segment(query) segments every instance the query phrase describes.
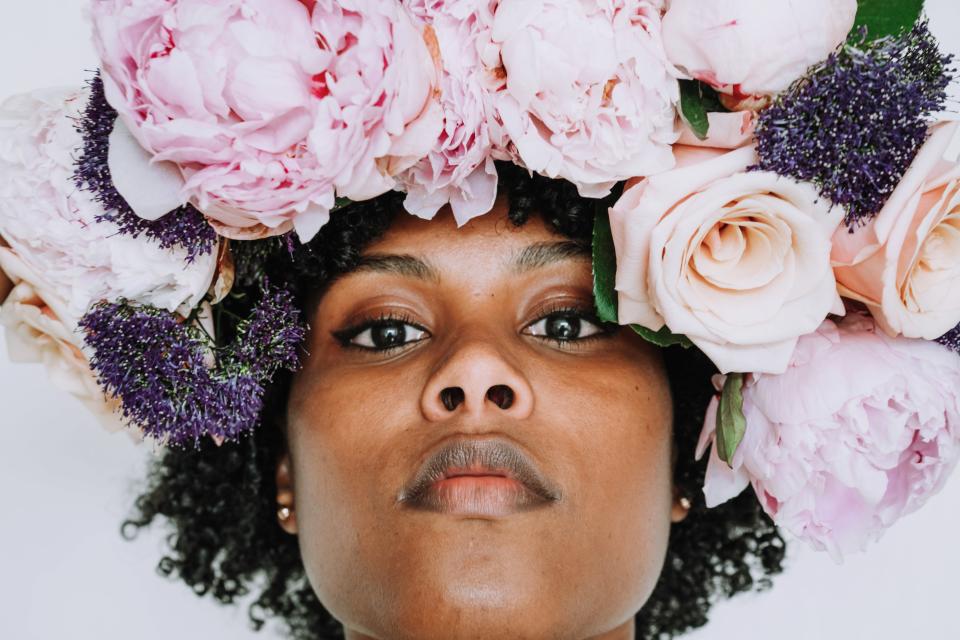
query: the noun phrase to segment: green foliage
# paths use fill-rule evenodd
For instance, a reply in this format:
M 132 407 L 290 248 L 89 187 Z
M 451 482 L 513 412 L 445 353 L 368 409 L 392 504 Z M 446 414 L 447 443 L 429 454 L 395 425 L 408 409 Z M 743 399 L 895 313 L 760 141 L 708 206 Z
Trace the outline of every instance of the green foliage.
M 660 347 L 666 347 L 678 345 L 684 348 L 689 348 L 693 346 L 692 342 L 684 335 L 672 333 L 666 325 L 657 331 L 638 325 L 632 324 L 631 327 L 634 331 L 646 340 Z
M 868 41 L 899 34 L 903 31 L 908 30 L 917 22 L 923 9 L 923 0 L 858 0 L 858 9 L 854 27 L 850 34 L 852 38 L 857 38 L 861 28 L 865 27 L 867 31 L 866 37 Z
M 609 216 L 607 212 L 598 208 L 594 221 L 592 249 L 593 263 L 594 295 L 598 318 L 605 322 L 617 322 L 617 297 L 615 289 L 616 262 L 615 251 L 609 220 Z
M 682 116 L 696 136 L 703 141 L 707 136 L 709 127 L 708 112 L 724 112 L 728 111 L 721 103 L 716 91 L 711 87 L 697 80 L 679 80 L 681 99 L 680 104 Z
M 745 434 L 746 422 L 742 407 L 743 401 L 742 393 L 743 373 L 732 373 L 727 375 L 721 394 L 716 417 L 716 436 L 715 445 L 719 458 L 730 465 L 734 455 Z

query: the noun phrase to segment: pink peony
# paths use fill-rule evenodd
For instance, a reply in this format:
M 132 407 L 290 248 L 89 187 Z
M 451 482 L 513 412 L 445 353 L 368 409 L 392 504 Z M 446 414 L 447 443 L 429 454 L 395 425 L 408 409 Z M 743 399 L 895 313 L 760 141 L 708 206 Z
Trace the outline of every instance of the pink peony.
M 125 299 L 173 311 L 187 311 L 198 305 L 212 283 L 217 261 L 217 252 L 199 256 L 189 265 L 185 251 L 166 251 L 148 241 L 120 234 L 115 224 L 95 221 L 101 211 L 88 194 L 77 189 L 71 179 L 82 138 L 74 127 L 85 105 L 86 93 L 58 91 L 16 96 L 0 105 L 0 239 L 0 268 L 15 285 L 0 308 L 0 321 L 7 329 L 8 345 L 13 359 L 45 362 L 54 381 L 108 417 L 110 412 L 82 354 L 82 338 L 76 331 L 78 321 L 95 301 Z
M 615 182 L 632 177 L 651 175 L 673 167 L 671 145 L 678 137 L 675 106 L 680 97 L 676 73 L 666 59 L 659 30 L 663 0 L 616 0 L 600 3 L 583 0 L 502 0 L 497 7 L 488 41 L 480 54 L 490 76 L 503 79 L 494 100 L 497 119 L 494 140 L 501 151 L 533 171 L 574 182 L 583 196 L 603 197 Z
M 709 458 L 704 490 L 708 506 L 722 504 L 751 484 L 766 512 L 780 526 L 839 560 L 843 554 L 859 551 L 902 516 L 916 510 L 943 486 L 960 453 L 960 355 L 934 342 L 885 336 L 866 315 L 852 314 L 838 325 L 827 320 L 817 332 L 800 338 L 789 369 L 781 375 L 747 375 L 742 394 L 747 431 L 729 466 L 718 458 L 715 446 Z M 714 440 L 717 399 L 709 407 L 697 454 L 698 458 Z
M 92 7 L 95 42 L 102 61 L 107 99 L 119 112 L 123 123 L 153 158 L 153 164 L 172 161 L 182 173 L 181 199 L 188 199 L 214 221 L 221 234 L 245 238 L 281 233 L 295 227 L 302 240 L 309 240 L 326 221 L 337 195 L 357 199 L 369 198 L 394 187 L 393 176 L 426 154 L 440 124 L 436 69 L 423 35 L 399 5 L 368 0 L 301 2 L 294 0 L 94 0 Z M 136 158 L 124 156 L 124 163 L 110 164 L 119 183 Z
M 868 222 L 850 232 L 844 227 L 835 233 L 833 255 L 836 276 L 842 295 L 864 302 L 888 334 L 927 339 L 938 338 L 960 323 L 960 163 L 943 158 L 958 129 L 958 123 L 954 122 L 935 125 L 930 137 L 879 214 Z
M 93 302 L 123 298 L 172 311 L 193 309 L 203 299 L 214 277 L 218 250 L 199 256 L 189 264 L 185 250 L 165 250 L 147 240 L 120 234 L 113 223 L 95 221 L 103 212 L 88 193 L 77 189 L 73 182 L 74 160 L 83 141 L 74 127 L 86 102 L 86 91 L 48 91 L 11 97 L 0 108 L 0 231 L 9 248 L 2 250 L 48 284 L 50 289 L 66 301 L 65 314 L 73 321 L 85 313 Z
M 441 104 L 444 116 L 444 125 L 431 153 L 399 177 L 407 194 L 404 205 L 409 212 L 430 220 L 442 206 L 449 204 L 458 224 L 462 225 L 472 218 L 487 212 L 493 207 L 497 191 L 497 174 L 492 154 L 493 146 L 488 124 L 490 97 L 478 72 L 480 66 L 478 47 L 481 36 L 488 31 L 497 0 L 408 0 L 403 3 L 420 20 L 432 26 L 438 41 L 443 67 Z
M 753 94 L 770 95 L 783 91 L 794 81 L 804 75 L 809 67 L 823 60 L 844 41 L 853 25 L 857 9 L 857 0 L 728 0 L 724 2 L 704 2 L 700 0 L 672 0 L 663 20 L 663 36 L 669 60 L 692 77 L 703 81 L 722 91 L 745 97 Z

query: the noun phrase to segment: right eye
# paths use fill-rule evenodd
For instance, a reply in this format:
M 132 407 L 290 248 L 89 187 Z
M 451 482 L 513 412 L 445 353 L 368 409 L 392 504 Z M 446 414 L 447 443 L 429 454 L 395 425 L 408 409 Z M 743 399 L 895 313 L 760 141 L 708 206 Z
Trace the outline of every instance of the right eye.
M 425 329 L 416 325 L 397 319 L 384 319 L 367 323 L 338 336 L 342 344 L 368 350 L 383 351 L 402 347 L 422 340 L 428 335 Z

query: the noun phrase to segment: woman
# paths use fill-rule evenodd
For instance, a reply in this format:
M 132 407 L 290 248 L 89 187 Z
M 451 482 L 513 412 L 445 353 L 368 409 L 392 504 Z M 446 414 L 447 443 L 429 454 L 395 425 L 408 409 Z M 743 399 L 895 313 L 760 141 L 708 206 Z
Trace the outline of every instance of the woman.
M 713 12 L 694 2 L 553 0 L 445 3 L 281 0 L 238 2 L 94 0 L 90 13 L 102 69 L 87 91 L 17 97 L 5 105 L 0 265 L 10 282 L 1 313 L 17 353 L 36 356 L 106 419 L 167 445 L 127 532 L 167 517 L 176 529 L 160 569 L 227 603 L 254 590 L 253 621 L 279 616 L 297 637 L 663 637 L 701 625 L 717 596 L 745 591 L 780 570 L 784 544 L 773 522 L 836 558 L 858 551 L 939 489 L 960 456 L 960 307 L 955 303 L 960 183 L 958 165 L 940 161 L 956 126 L 932 120 L 943 105 L 951 67 L 917 13 L 878 17 L 846 0 L 813 11 L 737 2 Z
M 500 168 L 503 197 L 493 211 L 458 230 L 449 214 L 428 222 L 404 214 L 393 195 L 343 210 L 299 256 L 301 307 L 311 326 L 303 369 L 275 387 L 267 423 L 250 442 L 168 452 L 153 468 L 151 489 L 138 500 L 137 527 L 164 516 L 176 523 L 176 543 L 160 568 L 227 603 L 249 590 L 259 595 L 251 615 L 283 617 L 297 637 L 405 637 L 654 638 L 702 625 L 715 596 L 747 591 L 779 571 L 785 548 L 780 536 L 750 494 L 708 511 L 699 490 L 704 468 L 692 456 L 711 389 L 709 360 L 677 347 L 662 354 L 634 333 L 595 318 L 589 255 L 594 203 L 578 196 L 571 185 L 525 175 L 504 165 Z M 271 577 L 264 589 L 250 582 L 261 570 Z M 457 473 L 481 476 L 443 479 Z

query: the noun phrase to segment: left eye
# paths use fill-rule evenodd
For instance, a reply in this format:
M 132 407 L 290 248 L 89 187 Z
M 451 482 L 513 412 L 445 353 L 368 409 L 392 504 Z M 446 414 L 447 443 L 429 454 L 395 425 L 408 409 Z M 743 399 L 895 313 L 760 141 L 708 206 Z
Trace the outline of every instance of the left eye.
M 414 325 L 400 321 L 391 320 L 375 323 L 362 330 L 349 340 L 350 344 L 367 349 L 382 350 L 403 346 L 409 343 L 421 341 L 425 337 L 427 332 L 423 329 Z
M 576 313 L 570 312 L 552 313 L 531 325 L 526 329 L 530 335 L 549 338 L 560 341 L 568 341 L 586 338 L 600 333 L 604 330 L 593 322 Z

